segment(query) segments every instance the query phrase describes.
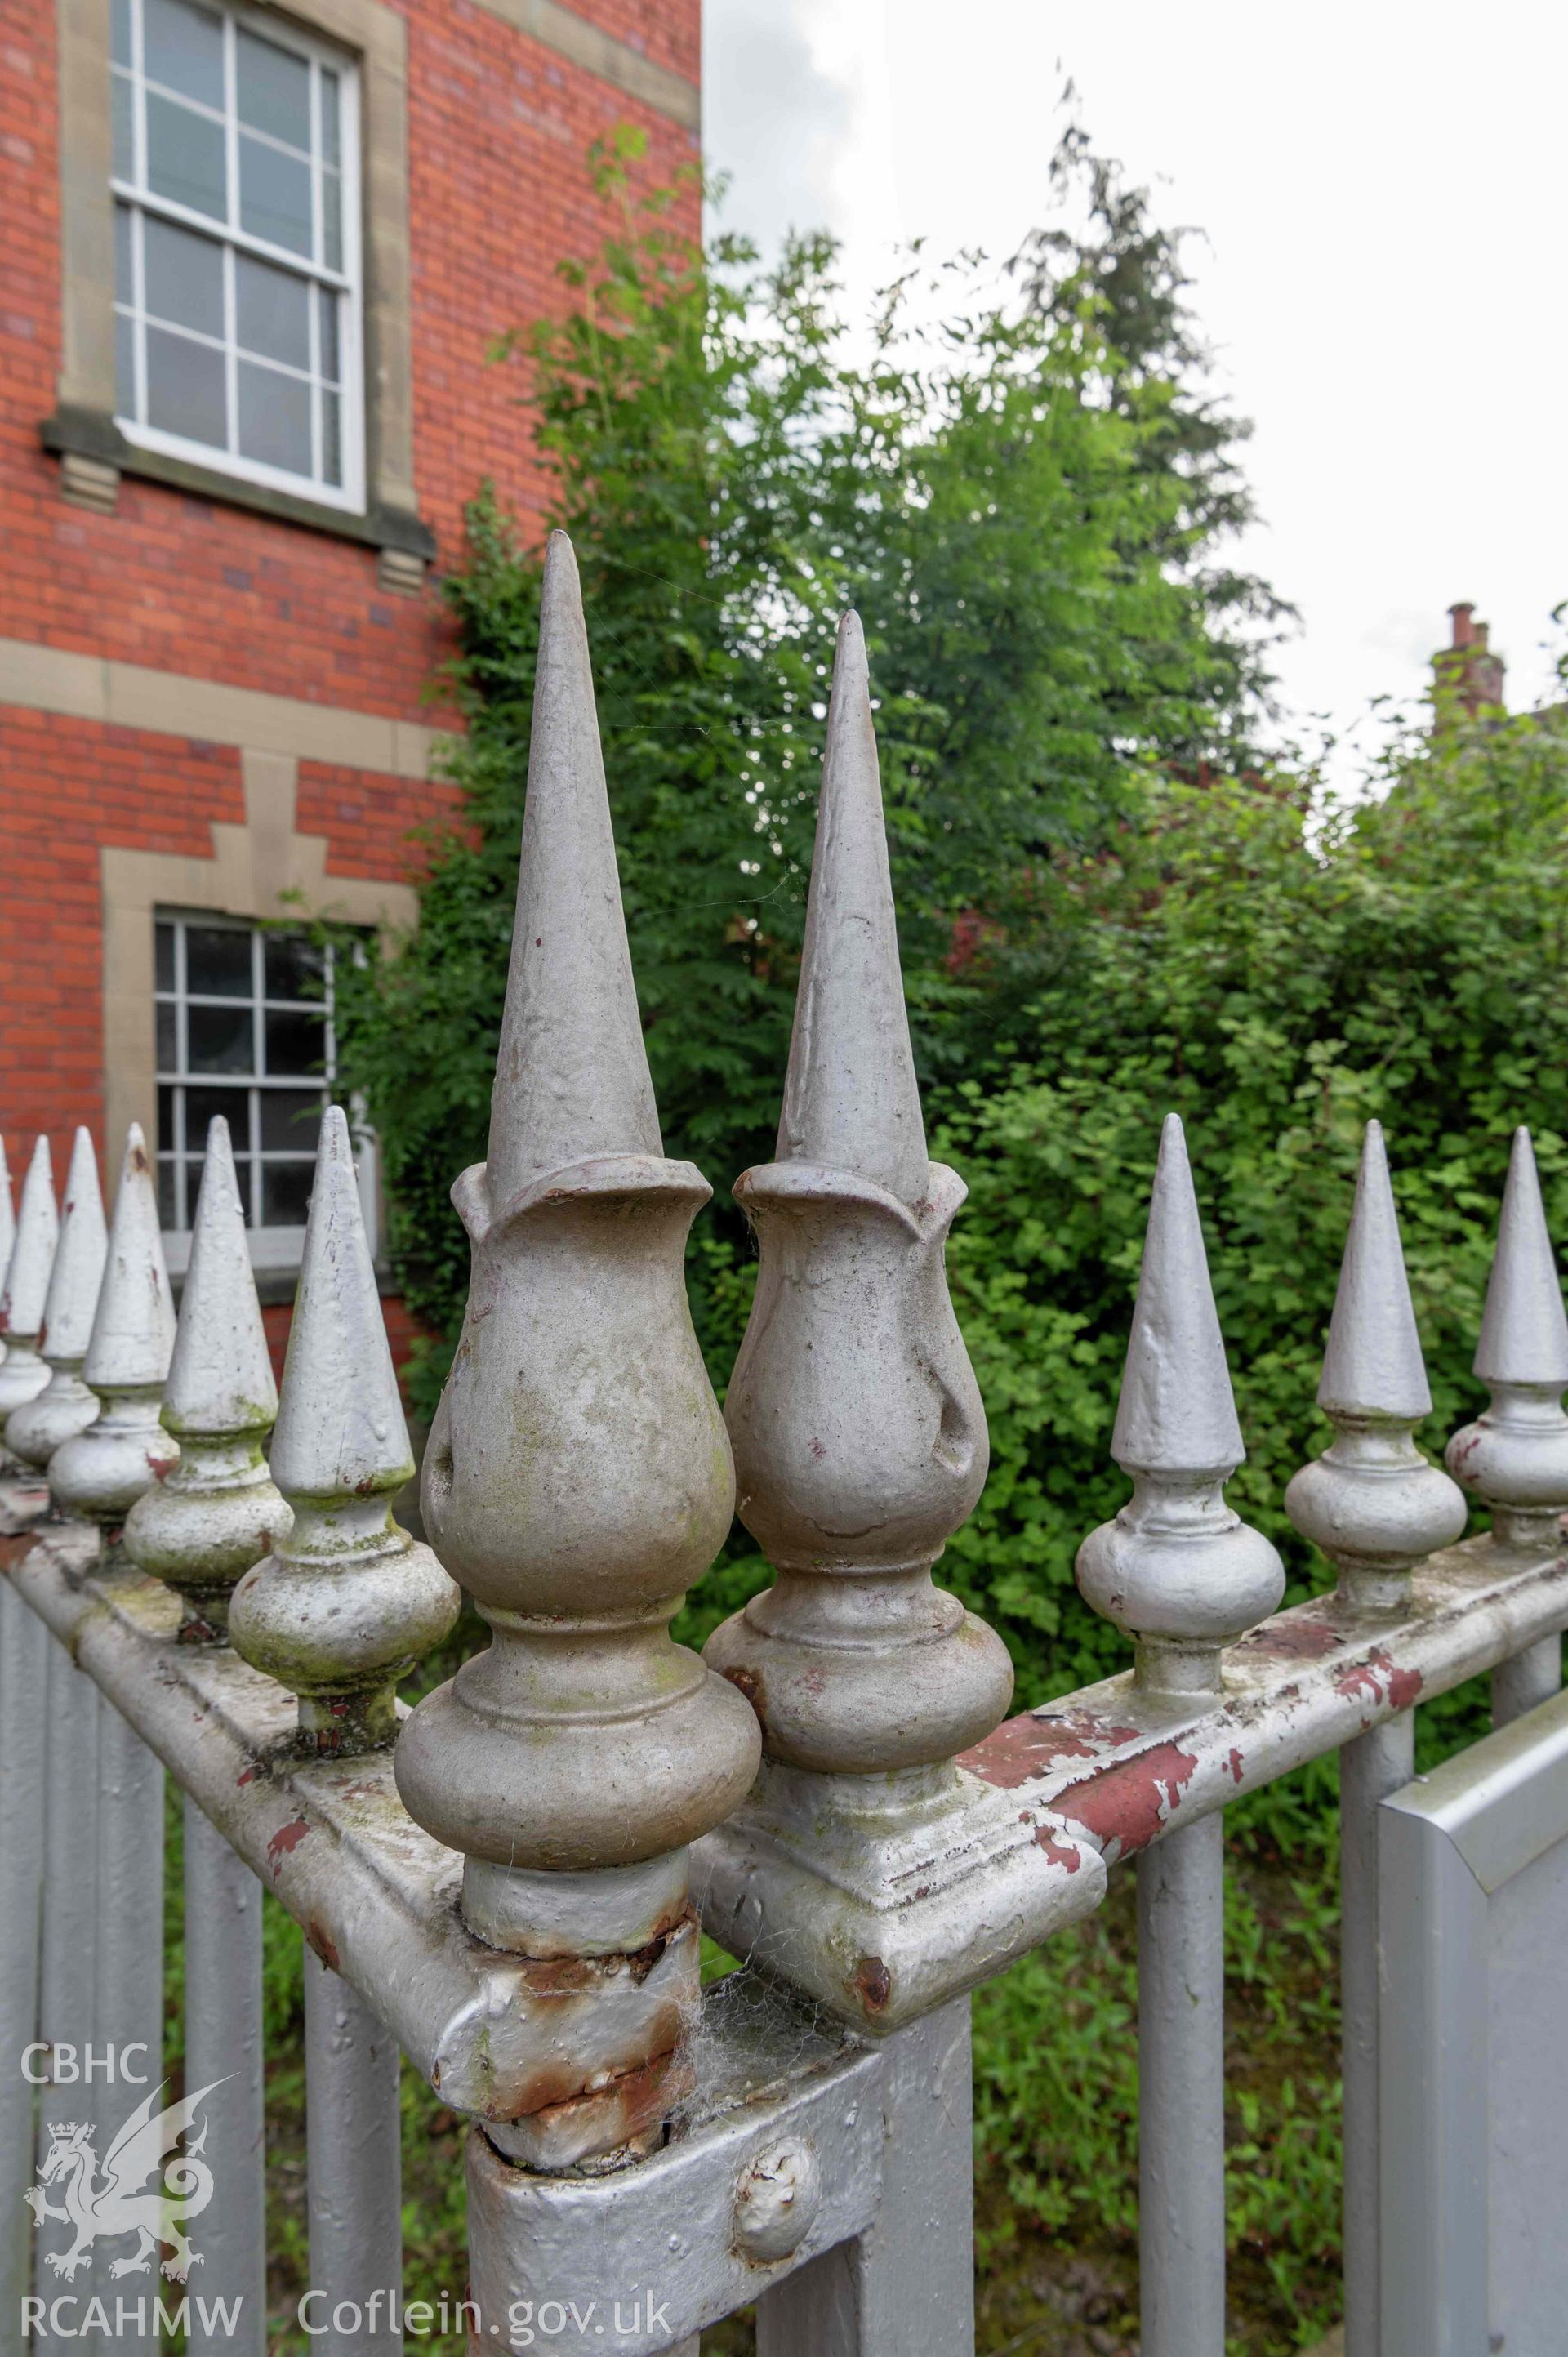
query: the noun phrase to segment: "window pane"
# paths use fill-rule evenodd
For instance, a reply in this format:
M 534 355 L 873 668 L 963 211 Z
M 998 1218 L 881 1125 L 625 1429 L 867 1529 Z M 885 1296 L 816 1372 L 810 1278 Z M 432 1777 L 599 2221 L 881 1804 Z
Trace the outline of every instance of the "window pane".
M 116 312 L 115 323 L 116 414 L 134 420 L 135 414 L 134 340 L 135 330 L 133 319 L 124 312 Z
M 112 77 L 112 170 L 114 177 L 126 180 L 134 179 L 134 96 L 133 84 L 118 73 Z
M 304 1226 L 307 1215 L 314 1164 L 307 1160 L 297 1162 L 263 1162 L 263 1226 Z
M 298 935 L 269 934 L 264 939 L 264 995 L 269 998 L 320 1004 L 325 973 L 324 952 L 314 941 Z
M 325 67 L 320 73 L 322 139 L 322 159 L 328 166 L 337 167 L 340 165 L 339 97 L 338 76 Z
M 223 249 L 214 241 L 148 215 L 143 221 L 145 310 L 150 316 L 220 339 L 224 333 Z
M 172 1004 L 161 1003 L 156 1006 L 156 1058 L 158 1070 L 171 1072 L 179 1070 L 177 1043 L 177 1009 Z
M 223 126 L 152 91 L 146 93 L 147 185 L 153 191 L 188 208 L 222 220 L 227 216 Z
M 252 934 L 247 931 L 188 924 L 186 930 L 187 966 L 187 988 L 192 996 L 218 996 L 250 998 L 252 995 Z
M 303 1075 L 323 1068 L 325 1049 L 324 1027 L 321 1016 L 303 1010 L 269 1010 L 264 1014 L 266 1072 L 274 1076 Z
M 175 1114 L 176 1091 L 173 1085 L 166 1084 L 157 1088 L 157 1144 L 161 1151 L 170 1151 L 176 1145 Z
M 225 106 L 221 26 L 219 16 L 185 0 L 144 0 L 144 60 L 146 78 L 219 110 Z
M 319 372 L 329 382 L 335 384 L 339 381 L 338 323 L 339 296 L 326 288 L 318 288 L 317 293 L 319 317 Z
M 261 1143 L 263 1149 L 316 1153 L 323 1099 L 319 1089 L 306 1091 L 270 1090 L 260 1092 Z
M 253 1052 L 252 1009 L 242 1005 L 225 1006 L 190 1006 L 187 1010 L 189 1070 L 203 1073 L 249 1073 L 252 1069 Z
M 131 25 L 130 0 L 113 0 L 112 16 L 112 56 L 113 62 L 128 68 L 133 63 Z
M 166 1231 L 174 1231 L 177 1224 L 175 1200 L 175 1164 L 171 1161 L 160 1160 L 158 1167 L 158 1197 L 160 1226 Z
M 310 388 L 307 382 L 242 360 L 238 371 L 239 400 L 239 447 L 243 456 L 262 463 L 307 477 L 313 473 L 310 425 Z
M 338 393 L 325 390 L 322 394 L 322 474 L 324 481 L 340 487 L 342 480 L 340 419 L 340 403 Z
M 298 56 L 242 29 L 236 36 L 237 104 L 240 121 L 308 153 L 311 148 L 308 65 Z
M 166 921 L 157 921 L 155 931 L 156 966 L 156 988 L 160 991 L 172 991 L 175 987 L 175 942 L 173 926 Z
M 334 171 L 325 171 L 322 177 L 323 246 L 321 260 L 327 268 L 341 271 L 343 265 L 341 219 L 341 190 L 339 176 Z
M 257 261 L 248 255 L 236 254 L 237 332 L 240 345 L 249 351 L 302 369 L 309 368 L 309 285 L 291 273 Z
M 241 223 L 250 234 L 308 256 L 313 249 L 310 173 L 306 164 L 243 133 L 240 144 Z
M 170 433 L 220 447 L 227 445 L 224 359 L 221 351 L 159 328 L 150 327 L 145 330 L 146 355 L 146 425 Z
M 134 304 L 134 285 L 132 242 L 133 233 L 132 217 L 128 207 L 117 204 L 114 209 L 115 265 L 116 300 L 128 305 Z
M 206 1152 L 209 1121 L 220 1115 L 228 1120 L 231 1143 L 237 1153 L 248 1150 L 250 1144 L 250 1091 L 242 1087 L 203 1088 L 192 1087 L 186 1091 L 186 1141 L 188 1147 Z

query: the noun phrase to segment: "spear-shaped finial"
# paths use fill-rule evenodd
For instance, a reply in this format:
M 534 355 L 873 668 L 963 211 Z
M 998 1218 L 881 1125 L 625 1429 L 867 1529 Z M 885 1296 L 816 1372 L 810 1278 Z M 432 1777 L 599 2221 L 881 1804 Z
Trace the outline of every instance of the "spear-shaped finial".
M 1323 1550 L 1337 1568 L 1340 1591 L 1363 1610 L 1399 1610 L 1406 1605 L 1412 1568 L 1434 1550 L 1453 1544 L 1465 1530 L 1466 1503 L 1454 1483 L 1414 1446 L 1412 1429 L 1431 1411 L 1431 1398 L 1409 1289 L 1381 1127 L 1375 1119 L 1367 1125 L 1351 1217 L 1316 1398 L 1337 1432 L 1330 1448 L 1294 1476 L 1285 1491 L 1284 1507 L 1296 1529 Z
M 39 1352 L 51 1371 L 49 1381 L 38 1396 L 12 1413 L 5 1428 L 6 1444 L 17 1458 L 41 1469 L 59 1447 L 97 1419 L 100 1402 L 82 1378 L 82 1364 L 91 1336 L 105 1262 L 106 1231 L 95 1154 L 90 1132 L 85 1126 L 76 1129 L 39 1341 Z
M 967 1190 L 953 1171 L 929 1162 L 903 996 L 865 644 L 858 617 L 848 614 L 839 632 L 800 980 L 775 1164 L 743 1173 L 734 1192 L 757 1232 L 761 1263 L 754 1305 L 726 1400 L 741 1516 L 780 1577 L 711 1637 L 703 1657 L 753 1699 L 762 1719 L 765 1752 L 789 1769 L 881 1774 L 931 1769 L 987 1735 L 1005 1713 L 1014 1680 L 1001 1639 L 932 1581 L 932 1565 L 981 1494 L 989 1458 L 983 1408 L 948 1295 L 943 1259 L 948 1231 Z
M 465 1329 L 425 1457 L 422 1506 L 433 1543 L 495 1628 L 494 1642 L 415 1709 L 398 1739 L 397 1781 L 411 1814 L 439 1840 L 466 1855 L 463 1910 L 471 1928 L 498 1945 L 559 1953 L 563 1876 L 585 1884 L 574 1934 L 583 1954 L 633 1948 L 684 1916 L 688 1844 L 727 1814 L 755 1774 L 757 1729 L 741 1699 L 670 1640 L 667 1624 L 682 1593 L 717 1553 L 733 1512 L 733 1482 L 723 1427 L 691 1323 L 682 1272 L 686 1232 L 710 1190 L 693 1166 L 663 1159 L 623 921 L 575 563 L 564 536 L 553 534 L 547 552 L 517 914 L 486 1165 L 464 1173 L 452 1191 L 474 1247 Z
M 215 1115 L 209 1129 L 174 1350 L 160 1420 L 179 1444 L 180 1459 L 164 1481 L 153 1484 L 134 1504 L 124 1524 L 124 1552 L 138 1567 L 176 1587 L 187 1601 L 183 1641 L 213 1641 L 226 1630 L 230 1597 L 237 1581 L 288 1532 L 293 1514 L 269 1476 L 264 1448 L 277 1412 L 277 1394 L 251 1263 L 227 1121 Z
M 113 1550 L 126 1515 L 136 1499 L 177 1459 L 177 1447 L 158 1424 L 161 1394 L 172 1351 L 175 1318 L 162 1243 L 152 1165 L 139 1125 L 130 1125 L 113 1218 L 104 1275 L 82 1372 L 102 1405 L 98 1420 L 58 1449 L 49 1465 L 49 1489 L 62 1512 L 100 1524 L 106 1551 Z
M 59 1231 L 48 1139 L 38 1136 L 24 1184 L 16 1232 L 0 1293 L 0 1334 L 6 1345 L 5 1361 L 0 1363 L 0 1426 L 14 1410 L 36 1397 L 49 1380 L 49 1370 L 37 1350 Z
M 929 1168 L 903 987 L 864 633 L 858 614 L 846 612 L 839 629 L 801 969 L 778 1139 L 777 1160 L 856 1172 L 913 1206 L 925 1200 Z
M 414 1468 L 361 1213 L 352 1146 L 344 1111 L 333 1104 L 323 1117 L 298 1288 L 271 1458 L 272 1477 L 293 1512 L 293 1523 L 242 1578 L 228 1607 L 228 1634 L 237 1652 L 299 1696 L 301 1741 L 327 1754 L 362 1751 L 390 1743 L 396 1734 L 396 1686 L 425 1652 L 451 1631 L 461 1597 L 428 1546 L 417 1543 L 392 1519 L 392 1498 L 413 1478 Z
M 575 556 L 566 534 L 552 533 L 546 554 L 518 899 L 485 1169 L 491 1200 L 499 1209 L 537 1175 L 595 1154 L 661 1154 L 660 1130 L 635 992 L 622 907 Z
M 1088 1603 L 1137 1640 L 1136 1674 L 1141 1685 L 1175 1695 L 1217 1690 L 1222 1648 L 1276 1609 L 1283 1590 L 1283 1571 L 1274 1547 L 1226 1505 L 1222 1488 L 1245 1454 L 1219 1324 L 1182 1123 L 1173 1113 L 1164 1124 L 1112 1454 L 1133 1481 L 1133 1496 L 1113 1521 L 1094 1530 L 1078 1552 L 1076 1578 Z
M 1504 1544 L 1554 1549 L 1561 1544 L 1561 1520 L 1568 1509 L 1568 1423 L 1561 1398 L 1568 1383 L 1568 1324 L 1530 1134 L 1522 1125 L 1514 1134 L 1497 1244 L 1473 1371 L 1491 1394 L 1488 1409 L 1449 1441 L 1445 1461 L 1456 1480 L 1491 1512 L 1494 1534 Z

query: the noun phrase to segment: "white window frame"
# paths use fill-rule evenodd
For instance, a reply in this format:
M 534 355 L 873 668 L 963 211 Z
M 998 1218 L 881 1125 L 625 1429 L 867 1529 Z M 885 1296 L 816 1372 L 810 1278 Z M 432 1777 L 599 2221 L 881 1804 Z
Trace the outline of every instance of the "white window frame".
M 206 1140 L 184 1138 L 184 1094 L 177 1098 L 177 1135 L 163 1135 L 162 1091 L 211 1090 L 245 1097 L 250 1146 L 236 1149 L 236 1161 L 249 1164 L 248 1246 L 256 1269 L 295 1269 L 299 1265 L 306 1231 L 303 1223 L 263 1225 L 261 1166 L 270 1159 L 301 1160 L 315 1151 L 314 1137 L 295 1155 L 261 1145 L 260 1098 L 273 1092 L 298 1093 L 319 1087 L 323 1107 L 334 1101 L 336 1056 L 332 991 L 334 950 L 328 947 L 323 1022 L 323 1073 L 264 1075 L 256 1069 L 263 1059 L 255 1029 L 249 1073 L 204 1073 L 188 1070 L 180 1011 L 189 1006 L 251 1006 L 253 1026 L 261 1027 L 266 1010 L 291 1011 L 308 1001 L 271 999 L 265 995 L 265 945 L 281 929 L 203 909 L 157 906 L 153 924 L 173 927 L 175 957 L 173 986 L 158 982 L 155 954 L 155 1009 L 166 1005 L 176 1007 L 176 1055 L 173 1068 L 156 1057 L 159 1116 L 156 1156 L 160 1185 L 165 1168 L 174 1165 L 176 1225 L 164 1231 L 167 1264 L 177 1275 L 188 1265 L 195 1196 L 191 1162 L 199 1162 Z M 190 993 L 187 980 L 186 934 L 188 927 L 247 935 L 251 940 L 252 995 L 248 1003 L 230 996 Z M 372 1257 L 378 1248 L 378 1168 L 373 1136 L 364 1125 L 361 1107 L 349 1105 L 360 1201 Z M 181 1205 L 181 1186 L 188 1189 Z
M 222 116 L 176 91 L 166 93 L 182 105 L 224 125 L 229 222 L 224 222 L 153 192 L 146 185 L 145 91 L 165 91 L 145 78 L 143 0 L 130 0 L 133 64 L 129 70 L 111 60 L 111 77 L 133 89 L 133 179 L 111 176 L 112 200 L 145 217 L 161 219 L 209 238 L 224 253 L 225 339 L 178 331 L 226 353 L 229 432 L 237 433 L 234 254 L 246 253 L 335 293 L 338 299 L 339 430 L 342 484 L 279 468 L 229 449 L 151 427 L 116 409 L 115 423 L 126 439 L 140 447 L 348 511 L 363 512 L 366 500 L 366 451 L 363 366 L 363 268 L 361 233 L 360 74 L 353 56 L 228 0 L 199 0 L 223 25 L 226 110 Z M 246 231 L 238 225 L 239 122 L 236 99 L 236 34 L 241 27 L 309 61 L 315 151 L 311 168 L 315 243 L 321 244 L 321 67 L 338 78 L 342 267 L 339 272 Z M 142 239 L 133 237 L 134 304 L 128 310 L 115 292 L 115 317 L 143 316 Z M 135 410 L 145 407 L 145 333 L 138 324 L 134 336 Z M 323 404 L 312 398 L 312 454 L 320 468 Z M 312 363 L 318 358 L 319 306 L 309 304 Z

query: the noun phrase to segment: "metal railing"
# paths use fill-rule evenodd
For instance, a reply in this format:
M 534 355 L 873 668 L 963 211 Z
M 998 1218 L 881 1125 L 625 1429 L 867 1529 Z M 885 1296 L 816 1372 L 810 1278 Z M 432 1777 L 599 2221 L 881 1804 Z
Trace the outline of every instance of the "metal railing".
M 942 1274 L 961 1182 L 928 1158 L 903 1003 L 865 652 L 853 616 L 840 636 L 798 1010 L 775 1161 L 736 1183 L 760 1246 L 757 1299 L 721 1419 L 685 1304 L 683 1244 L 706 1182 L 663 1155 L 632 984 L 574 559 L 556 535 L 547 562 L 518 911 L 487 1159 L 453 1189 L 474 1251 L 467 1319 L 423 1471 L 424 1546 L 391 1512 L 412 1466 L 340 1112 L 326 1116 L 280 1406 L 269 1365 L 225 1125 L 212 1124 L 177 1335 L 145 1142 L 133 1129 L 108 1233 L 84 1132 L 58 1218 L 45 1143 L 27 1171 L 0 1305 L 9 1470 L 0 1507 L 0 2314 L 44 2338 L 51 2301 L 72 2297 L 78 2342 L 153 2351 L 153 2289 L 188 2295 L 190 2351 L 263 2357 L 267 2319 L 260 1889 L 273 1890 L 305 1935 L 312 2343 L 338 2357 L 400 2351 L 399 2055 L 467 2119 L 468 2286 L 454 2305 L 471 2348 L 694 2352 L 702 2327 L 755 2300 L 760 2357 L 958 2357 L 973 2348 L 969 1991 L 1101 1901 L 1114 1868 L 1137 1858 L 1144 2357 L 1222 2357 L 1225 2328 L 1222 2005 L 1223 1808 L 1238 1796 L 1335 1749 L 1342 1760 L 1347 2350 L 1379 2352 L 1375 1843 L 1378 1803 L 1412 1777 L 1414 1706 L 1488 1670 L 1498 1722 L 1556 1691 L 1568 1606 L 1568 1333 L 1528 1138 L 1517 1136 L 1477 1365 L 1492 1404 L 1434 1466 L 1411 1437 L 1430 1406 L 1380 1135 L 1369 1127 L 1318 1398 L 1337 1438 L 1289 1487 L 1286 1511 L 1336 1567 L 1333 1591 L 1283 1612 L 1279 1557 L 1223 1497 L 1243 1454 L 1180 1123 L 1165 1124 L 1112 1449 L 1133 1496 L 1079 1551 L 1083 1595 L 1133 1641 L 1130 1672 L 1016 1717 L 1003 1645 L 930 1577 L 986 1476 L 985 1421 Z M 160 2054 L 164 1772 L 185 1794 L 186 2062 L 180 2101 L 134 2125 L 102 2058 Z M 670 1616 L 721 1546 L 736 1508 L 777 1576 L 696 1657 L 670 1640 Z M 395 1686 L 454 1624 L 461 1581 L 494 1638 L 409 1715 Z M 745 1964 L 703 1991 L 698 1921 Z M 1491 1512 L 1490 1534 L 1463 1541 L 1466 1491 Z

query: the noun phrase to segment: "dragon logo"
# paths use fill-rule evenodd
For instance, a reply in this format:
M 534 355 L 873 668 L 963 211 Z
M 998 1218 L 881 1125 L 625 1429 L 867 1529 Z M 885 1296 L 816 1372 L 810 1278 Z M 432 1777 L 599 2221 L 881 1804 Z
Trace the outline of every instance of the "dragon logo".
M 38 2170 L 38 2182 L 24 2195 L 39 2227 L 48 2220 L 60 2220 L 74 2229 L 74 2244 L 65 2254 L 45 2254 L 47 2264 L 59 2276 L 73 2280 L 97 2241 L 134 2233 L 138 2239 L 134 2252 L 109 2266 L 112 2278 L 149 2272 L 155 2252 L 162 2246 L 171 2255 L 160 2264 L 163 2276 L 181 2284 L 201 2258 L 184 2230 L 211 2201 L 214 2187 L 211 2170 L 202 2158 L 209 2126 L 177 2150 L 220 2080 L 152 2115 L 161 2087 L 152 2089 L 114 2136 L 100 2169 L 91 2123 L 51 2123 L 51 2143 Z M 162 2171 L 162 2190 L 147 2190 L 147 2180 Z M 62 2201 L 49 2201 L 46 2188 L 60 2187 Z

